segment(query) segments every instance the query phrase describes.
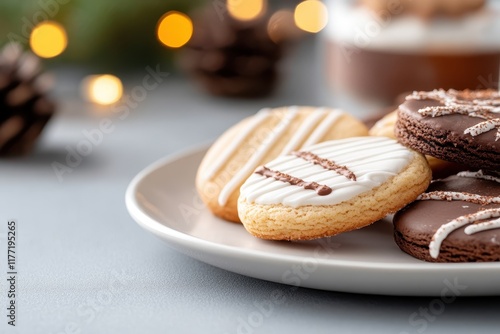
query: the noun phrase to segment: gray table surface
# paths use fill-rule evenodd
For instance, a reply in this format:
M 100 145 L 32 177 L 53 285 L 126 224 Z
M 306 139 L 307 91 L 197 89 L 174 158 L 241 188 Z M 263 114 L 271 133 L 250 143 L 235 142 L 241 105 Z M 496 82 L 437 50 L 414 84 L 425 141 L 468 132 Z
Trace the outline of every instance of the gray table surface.
M 449 304 L 437 316 L 426 313 L 434 298 L 389 297 L 328 292 L 302 288 L 290 291 L 285 303 L 275 307 L 256 328 L 244 325 L 257 310 L 254 302 L 268 299 L 274 289 L 288 289 L 283 285 L 242 276 L 196 261 L 169 248 L 161 241 L 140 228 L 127 214 L 123 195 L 130 180 L 147 165 L 167 155 L 195 145 L 213 140 L 228 127 L 262 107 L 296 104 L 327 105 L 342 105 L 341 101 L 332 100 L 324 86 L 317 52 L 311 52 L 312 44 L 305 48 L 294 51 L 284 65 L 286 70 L 278 91 L 270 98 L 248 101 L 215 98 L 202 94 L 185 79 L 174 76 L 168 78 L 131 112 L 130 116 L 122 121 L 114 115 L 99 113 L 80 101 L 75 93 L 76 83 L 60 72 L 58 90 L 62 102 L 61 111 L 46 129 L 35 152 L 26 157 L 0 161 L 0 276 L 5 274 L 7 220 L 14 219 L 18 222 L 18 248 L 17 327 L 6 325 L 6 279 L 0 279 L 0 333 L 300 333 L 306 332 L 325 333 L 446 333 L 498 333 L 500 305 L 497 298 L 460 298 Z M 84 138 L 82 131 L 96 128 L 103 117 L 111 117 L 114 127 L 82 162 L 59 182 L 51 166 L 54 161 L 64 162 L 67 146 L 74 147 Z M 126 91 L 131 92 L 135 85 L 141 85 L 141 74 L 128 82 Z M 355 113 L 363 112 L 353 107 Z

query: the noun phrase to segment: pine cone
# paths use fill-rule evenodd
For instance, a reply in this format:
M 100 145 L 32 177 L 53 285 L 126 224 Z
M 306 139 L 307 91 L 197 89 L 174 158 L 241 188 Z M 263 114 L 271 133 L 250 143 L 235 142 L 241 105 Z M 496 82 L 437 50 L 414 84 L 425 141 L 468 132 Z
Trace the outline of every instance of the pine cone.
M 262 18 L 245 22 L 234 19 L 227 13 L 217 13 L 213 7 L 209 7 L 194 16 L 194 35 L 182 52 L 181 65 L 201 86 L 214 95 L 237 97 L 255 97 L 269 94 L 275 86 L 278 77 L 277 64 L 283 53 L 283 43 L 276 43 L 271 40 L 267 31 L 267 18 Z
M 28 52 L 23 53 L 19 44 L 9 43 L 0 52 L 0 156 L 25 154 L 30 151 L 39 135 L 54 112 L 55 106 L 45 95 L 50 82 L 48 75 L 41 75 L 39 58 Z

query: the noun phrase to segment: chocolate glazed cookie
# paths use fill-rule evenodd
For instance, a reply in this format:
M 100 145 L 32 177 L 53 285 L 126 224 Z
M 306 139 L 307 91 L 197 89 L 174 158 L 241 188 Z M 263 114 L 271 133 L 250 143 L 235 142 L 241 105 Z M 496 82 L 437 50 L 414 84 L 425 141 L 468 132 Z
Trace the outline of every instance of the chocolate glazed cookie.
M 418 259 L 433 262 L 475 262 L 500 261 L 500 178 L 492 175 L 487 175 L 480 171 L 478 172 L 462 172 L 442 180 L 434 181 L 425 193 L 419 196 L 417 200 L 400 211 L 394 216 L 394 238 L 401 250 Z
M 435 90 L 430 92 L 415 92 L 407 97 L 405 102 L 398 109 L 398 118 L 395 130 L 396 138 L 405 145 L 422 153 L 444 160 L 458 163 L 475 168 L 495 171 L 500 170 L 500 92 L 493 90 L 485 90 L 475 91 Z

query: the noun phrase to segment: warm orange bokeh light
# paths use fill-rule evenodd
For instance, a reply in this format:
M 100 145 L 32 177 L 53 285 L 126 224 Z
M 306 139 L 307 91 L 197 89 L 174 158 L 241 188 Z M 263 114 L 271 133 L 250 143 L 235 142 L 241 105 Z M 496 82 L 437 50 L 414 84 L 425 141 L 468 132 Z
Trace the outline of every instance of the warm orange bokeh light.
M 264 13 L 267 3 L 265 0 L 227 0 L 227 8 L 230 15 L 236 19 L 243 21 L 247 21 L 255 19 L 259 17 Z
M 66 49 L 68 41 L 65 29 L 58 23 L 51 21 L 44 21 L 37 25 L 32 31 L 30 37 L 30 46 L 33 52 L 40 57 L 45 58 L 52 58 L 58 56 Z
M 163 15 L 158 22 L 157 29 L 157 36 L 160 42 L 164 45 L 171 48 L 179 48 L 186 44 L 191 38 L 193 34 L 193 24 L 191 19 L 185 14 L 176 11 L 172 11 Z
M 97 104 L 104 105 L 109 105 L 113 104 L 117 102 L 122 98 L 123 94 L 123 86 L 121 81 L 118 77 L 108 74 L 103 75 L 96 75 L 90 76 L 84 79 L 82 86 L 82 92 L 85 98 L 90 101 Z
M 302 2 L 298 4 L 295 10 L 294 17 L 296 25 L 301 29 L 307 32 L 316 33 L 320 31 L 325 27 L 328 22 L 328 14 L 326 6 L 320 1 L 316 0 L 308 0 Z
M 267 29 L 270 39 L 274 41 L 275 43 L 279 43 L 288 39 L 292 39 L 296 37 L 302 33 L 296 26 L 294 20 L 294 13 L 290 10 L 283 9 L 274 13 L 269 19 Z

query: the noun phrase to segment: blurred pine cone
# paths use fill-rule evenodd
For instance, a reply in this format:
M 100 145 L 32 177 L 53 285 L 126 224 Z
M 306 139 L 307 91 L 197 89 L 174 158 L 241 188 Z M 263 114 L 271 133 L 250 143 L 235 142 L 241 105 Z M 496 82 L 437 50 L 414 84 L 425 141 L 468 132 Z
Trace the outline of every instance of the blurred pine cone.
M 210 5 L 193 17 L 194 33 L 189 43 L 185 46 L 181 55 L 181 65 L 204 89 L 215 95 L 235 97 L 257 97 L 271 93 L 278 79 L 277 63 L 281 59 L 283 52 L 283 43 L 271 41 L 267 30 L 268 18 L 264 17 L 249 21 L 240 21 L 231 17 L 228 13 L 219 13 Z
M 0 156 L 25 154 L 31 150 L 36 140 L 46 124 L 54 113 L 55 105 L 44 95 L 51 86 L 49 76 L 41 74 L 39 58 L 28 52 L 23 52 L 19 44 L 9 43 L 0 52 Z

